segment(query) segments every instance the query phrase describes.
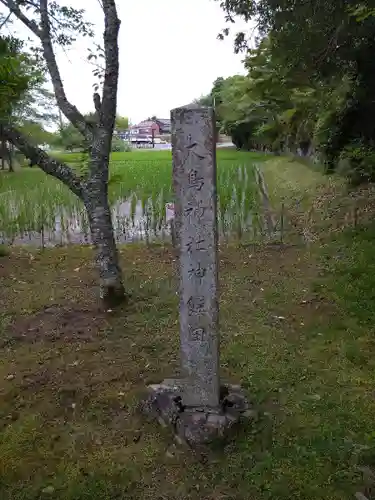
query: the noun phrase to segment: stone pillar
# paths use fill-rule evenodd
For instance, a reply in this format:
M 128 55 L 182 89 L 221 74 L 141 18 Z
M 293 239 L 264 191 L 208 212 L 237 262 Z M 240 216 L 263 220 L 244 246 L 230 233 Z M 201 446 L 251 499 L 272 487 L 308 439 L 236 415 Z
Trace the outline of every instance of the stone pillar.
M 182 370 L 185 375 L 183 402 L 186 407 L 218 408 L 220 396 L 219 369 L 218 304 L 217 295 L 217 246 L 216 171 L 215 120 L 212 108 L 196 108 L 184 107 L 173 110 L 171 114 L 173 145 L 173 183 L 175 194 L 176 233 L 179 247 L 180 265 L 180 330 Z
M 180 265 L 179 271 L 181 364 L 184 379 L 168 379 L 148 387 L 148 396 L 142 401 L 141 408 L 145 414 L 154 418 L 162 425 L 171 427 L 178 441 L 194 445 L 206 444 L 227 436 L 229 430 L 243 418 L 253 414 L 240 386 L 228 384 L 220 386 L 219 365 L 218 304 L 217 289 L 218 281 L 216 184 L 215 123 L 213 109 L 188 106 L 172 110 L 173 182 L 175 197 L 175 226 Z

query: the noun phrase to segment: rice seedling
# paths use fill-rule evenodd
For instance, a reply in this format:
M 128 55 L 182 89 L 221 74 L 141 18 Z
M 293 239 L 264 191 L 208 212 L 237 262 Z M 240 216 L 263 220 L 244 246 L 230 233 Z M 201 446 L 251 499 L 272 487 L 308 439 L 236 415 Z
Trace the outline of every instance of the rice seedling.
M 0 176 L 0 243 L 33 243 L 41 246 L 74 242 L 84 243 L 89 241 L 89 227 L 86 213 L 82 202 L 61 183 L 37 169 L 23 169 L 21 172 Z M 173 201 L 172 188 L 172 168 L 171 153 L 167 151 L 150 152 L 116 153 L 112 154 L 109 181 L 109 199 L 112 209 L 115 237 L 118 242 L 125 242 L 143 238 L 147 242 L 153 239 L 169 236 L 169 225 L 166 220 L 166 203 Z M 229 151 L 218 151 L 218 219 L 220 236 L 229 239 L 234 237 L 239 240 L 254 237 L 254 222 L 260 223 L 258 189 L 254 164 L 254 154 Z M 76 168 L 81 159 L 72 154 L 61 157 Z

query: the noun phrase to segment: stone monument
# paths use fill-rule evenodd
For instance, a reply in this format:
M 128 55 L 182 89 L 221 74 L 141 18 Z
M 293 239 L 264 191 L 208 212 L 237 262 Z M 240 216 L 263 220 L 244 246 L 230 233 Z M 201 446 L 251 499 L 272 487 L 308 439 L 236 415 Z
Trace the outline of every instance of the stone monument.
M 166 380 L 161 384 L 149 386 L 148 396 L 142 405 L 143 411 L 156 417 L 161 424 L 171 426 L 178 439 L 192 445 L 206 443 L 226 435 L 228 430 L 249 412 L 249 407 L 240 386 L 220 385 L 219 366 L 218 295 L 218 259 L 217 255 L 218 237 L 217 221 L 215 121 L 213 109 L 188 106 L 172 110 L 173 185 L 175 193 L 175 230 L 179 253 L 181 366 L 184 377 L 180 380 Z

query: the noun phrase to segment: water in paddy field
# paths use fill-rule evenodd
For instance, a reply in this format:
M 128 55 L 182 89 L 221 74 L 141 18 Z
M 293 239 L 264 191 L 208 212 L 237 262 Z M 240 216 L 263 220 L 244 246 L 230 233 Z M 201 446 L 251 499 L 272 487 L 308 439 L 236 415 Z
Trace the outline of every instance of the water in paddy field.
M 53 217 L 49 216 L 47 221 L 36 220 L 29 224 L 14 224 L 11 230 L 0 230 L 0 242 L 17 245 L 55 246 L 73 244 L 90 244 L 91 240 L 87 216 L 83 207 L 79 207 L 75 210 L 68 210 L 62 207 L 57 209 Z M 159 218 L 155 213 L 138 200 L 134 203 L 132 199 L 117 201 L 112 207 L 112 216 L 115 238 L 118 243 L 130 243 L 136 241 L 162 239 L 167 239 L 170 234 L 170 217 Z M 18 218 L 15 210 L 14 219 Z
M 72 196 L 67 196 L 59 187 L 51 196 L 51 192 L 42 192 L 33 198 L 31 191 L 22 196 L 15 190 L 0 194 L 0 243 L 19 245 L 31 245 L 41 247 L 47 247 L 74 244 L 90 244 L 91 240 L 87 215 L 82 203 Z M 279 238 L 280 229 L 283 225 L 274 220 L 270 222 L 262 202 L 265 186 L 258 187 L 255 178 L 251 178 L 248 170 L 244 167 L 238 169 L 238 181 L 235 185 L 225 173 L 219 179 L 220 188 L 218 192 L 218 228 L 220 240 L 234 239 L 245 242 L 258 241 L 267 238 Z M 112 216 L 115 239 L 117 243 L 129 243 L 137 241 L 151 242 L 156 240 L 167 241 L 171 240 L 170 223 L 173 218 L 173 207 L 166 198 L 167 194 L 162 191 L 151 198 L 140 199 L 135 193 L 129 197 L 115 200 L 112 204 Z
M 158 150 L 172 150 L 172 145 L 171 143 L 167 143 L 165 144 L 155 144 L 153 149 Z M 221 148 L 235 148 L 234 144 L 231 142 L 225 142 L 221 143 L 217 143 L 216 147 L 220 149 Z M 150 146 L 149 148 L 146 149 L 150 149 Z

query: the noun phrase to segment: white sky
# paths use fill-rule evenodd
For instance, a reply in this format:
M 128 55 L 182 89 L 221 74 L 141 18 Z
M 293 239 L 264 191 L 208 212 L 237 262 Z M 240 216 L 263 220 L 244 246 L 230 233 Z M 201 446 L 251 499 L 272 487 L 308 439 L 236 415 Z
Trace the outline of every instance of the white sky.
M 220 76 L 226 77 L 244 72 L 242 61 L 244 55 L 235 55 L 233 49 L 233 35 L 222 41 L 217 40 L 217 35 L 225 25 L 224 13 L 217 2 L 212 0 L 117 0 L 118 12 L 121 23 L 119 38 L 120 56 L 120 74 L 118 94 L 118 113 L 129 117 L 134 123 L 153 115 L 163 118 L 169 118 L 170 109 L 190 102 L 195 98 L 210 91 L 214 80 Z M 59 49 L 56 53 L 68 98 L 84 113 L 92 110 L 92 85 L 94 81 L 92 74 L 92 67 L 87 61 L 87 46 L 93 42 L 81 40 L 65 53 Z M 97 33 L 97 41 L 102 44 L 103 16 L 98 0 L 67 0 L 63 2 L 87 10 L 86 18 L 95 24 Z M 238 31 L 245 28 L 244 22 L 238 22 L 233 29 Z M 15 23 L 20 34 L 27 35 L 27 30 Z

